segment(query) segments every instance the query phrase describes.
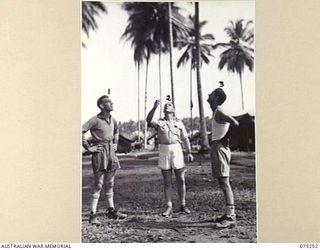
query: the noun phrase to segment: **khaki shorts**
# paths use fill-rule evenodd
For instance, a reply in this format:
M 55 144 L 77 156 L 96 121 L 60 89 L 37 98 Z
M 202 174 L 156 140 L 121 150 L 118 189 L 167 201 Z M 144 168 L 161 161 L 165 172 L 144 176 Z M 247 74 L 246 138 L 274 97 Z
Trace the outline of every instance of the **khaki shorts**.
M 92 156 L 92 162 L 93 172 L 95 173 L 99 171 L 111 172 L 116 170 L 120 168 L 120 165 L 112 144 L 108 143 L 104 144 L 101 143 L 96 145 L 103 145 L 103 149 L 101 152 L 93 153 Z
M 159 161 L 158 166 L 161 170 L 180 169 L 184 168 L 185 167 L 182 149 L 180 144 L 170 144 L 168 145 L 164 144 L 160 144 L 159 147 Z
M 230 148 L 221 144 L 221 142 L 215 141 L 213 141 L 211 147 L 211 157 L 212 173 L 213 177 L 229 177 L 230 175 L 230 167 L 231 153 Z

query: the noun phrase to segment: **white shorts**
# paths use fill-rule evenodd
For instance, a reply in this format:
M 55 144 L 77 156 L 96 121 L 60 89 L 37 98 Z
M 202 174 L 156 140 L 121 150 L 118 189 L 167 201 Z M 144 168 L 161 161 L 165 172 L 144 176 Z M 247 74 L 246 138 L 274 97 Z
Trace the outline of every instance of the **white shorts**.
M 161 170 L 180 169 L 184 168 L 185 167 L 182 149 L 180 144 L 170 144 L 168 145 L 164 144 L 160 144 L 159 147 L 159 161 L 158 166 Z

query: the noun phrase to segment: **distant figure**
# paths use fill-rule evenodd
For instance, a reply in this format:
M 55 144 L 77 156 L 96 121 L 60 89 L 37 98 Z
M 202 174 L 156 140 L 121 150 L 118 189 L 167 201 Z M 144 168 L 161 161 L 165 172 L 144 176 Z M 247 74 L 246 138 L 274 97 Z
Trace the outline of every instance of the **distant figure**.
M 107 212 L 107 216 L 112 219 L 123 219 L 127 217 L 127 215 L 119 212 L 114 209 L 114 205 L 113 196 L 114 192 L 113 190 L 116 171 L 119 167 L 119 163 L 115 153 L 116 151 L 119 138 L 119 132 L 116 120 L 111 116 L 110 112 L 113 111 L 113 104 L 111 99 L 106 94 L 98 99 L 97 105 L 101 111 L 99 114 L 93 117 L 82 126 L 82 131 L 83 137 L 82 144 L 85 149 L 92 153 L 92 163 L 94 178 L 94 183 L 92 189 L 92 194 L 90 204 L 90 212 L 89 223 L 94 224 L 101 224 L 97 218 L 96 213 L 98 203 L 103 184 L 105 187 L 106 202 Z M 89 144 L 84 135 L 87 131 L 90 131 L 92 138 Z
M 190 144 L 185 127 L 181 121 L 174 116 L 175 111 L 172 102 L 167 102 L 164 106 L 164 118 L 154 121 L 152 120 L 155 112 L 161 101 L 156 100 L 153 107 L 147 117 L 148 126 L 156 129 L 159 145 L 159 161 L 158 166 L 161 170 L 164 182 L 164 191 L 167 209 L 161 215 L 168 218 L 172 213 L 172 171 L 174 171 L 177 180 L 178 192 L 180 203 L 180 212 L 189 214 L 190 210 L 186 206 L 186 196 L 185 171 L 186 171 L 181 144 L 183 141 L 187 150 L 189 162 L 193 160 Z
M 239 125 L 238 121 L 231 116 L 223 112 L 221 105 L 225 102 L 226 98 L 226 94 L 221 88 L 217 88 L 209 95 L 208 102 L 213 112 L 212 123 L 212 136 L 211 155 L 212 173 L 213 177 L 217 178 L 221 189 L 223 192 L 225 198 L 226 206 L 225 214 L 223 216 L 216 218 L 216 226 L 220 228 L 225 228 L 235 226 L 236 222 L 236 218 L 233 192 L 231 188 L 229 180 L 230 172 L 230 168 L 231 152 L 229 146 L 229 140 L 227 134 L 231 123 L 233 125 Z

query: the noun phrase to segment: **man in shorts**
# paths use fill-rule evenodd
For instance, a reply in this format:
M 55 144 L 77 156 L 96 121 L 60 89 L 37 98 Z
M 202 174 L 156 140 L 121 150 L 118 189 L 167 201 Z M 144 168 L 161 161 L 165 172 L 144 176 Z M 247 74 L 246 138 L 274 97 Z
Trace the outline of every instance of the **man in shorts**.
M 106 94 L 98 99 L 97 105 L 101 111 L 100 113 L 89 120 L 82 126 L 82 132 L 83 136 L 82 143 L 83 147 L 92 154 L 92 163 L 94 178 L 90 203 L 90 212 L 89 223 L 98 225 L 101 224 L 97 218 L 96 211 L 101 191 L 104 185 L 106 198 L 107 216 L 112 219 L 123 219 L 127 217 L 127 215 L 119 212 L 114 209 L 113 192 L 116 171 L 120 166 L 115 153 L 116 151 L 119 138 L 119 132 L 116 120 L 111 116 L 110 112 L 113 111 L 113 104 L 111 99 Z M 84 135 L 89 130 L 93 139 L 89 142 Z
M 186 206 L 186 196 L 185 173 L 186 169 L 185 167 L 181 143 L 183 142 L 186 148 L 188 156 L 188 160 L 192 162 L 193 158 L 191 151 L 191 147 L 185 127 L 181 121 L 174 116 L 175 110 L 173 105 L 170 101 L 164 105 L 164 118 L 154 121 L 152 120 L 155 112 L 161 101 L 156 100 L 153 107 L 147 117 L 148 126 L 156 129 L 159 143 L 159 162 L 158 166 L 161 170 L 164 182 L 164 190 L 166 205 L 166 209 L 161 215 L 168 218 L 172 213 L 172 172 L 174 172 L 176 177 L 178 189 L 178 194 L 180 202 L 180 212 L 189 214 L 190 210 Z
M 212 134 L 211 155 L 212 173 L 213 177 L 218 179 L 219 185 L 224 195 L 226 204 L 225 211 L 224 215 L 216 219 L 216 227 L 221 228 L 225 228 L 235 226 L 236 222 L 236 218 L 233 192 L 231 188 L 229 179 L 230 173 L 230 168 L 231 152 L 229 146 L 229 140 L 227 134 L 229 130 L 230 124 L 238 126 L 239 125 L 238 121 L 231 116 L 227 114 L 222 110 L 221 105 L 225 102 L 226 98 L 226 94 L 221 88 L 217 88 L 210 94 L 207 100 L 213 112 L 212 123 Z

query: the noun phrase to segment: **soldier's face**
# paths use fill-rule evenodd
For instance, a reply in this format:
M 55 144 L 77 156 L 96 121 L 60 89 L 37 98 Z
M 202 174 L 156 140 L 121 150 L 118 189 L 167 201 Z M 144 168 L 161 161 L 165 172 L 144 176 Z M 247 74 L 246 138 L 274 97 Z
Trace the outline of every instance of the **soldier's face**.
M 107 111 L 113 111 L 113 103 L 111 99 L 109 98 L 104 98 L 101 104 L 102 109 L 106 110 Z
M 218 99 L 214 90 L 211 94 L 209 94 L 207 101 L 209 104 L 211 108 L 212 108 L 217 105 L 218 105 Z
M 168 103 L 166 104 L 165 104 L 164 108 L 164 112 L 169 113 L 174 113 L 175 112 L 174 107 L 172 103 Z

